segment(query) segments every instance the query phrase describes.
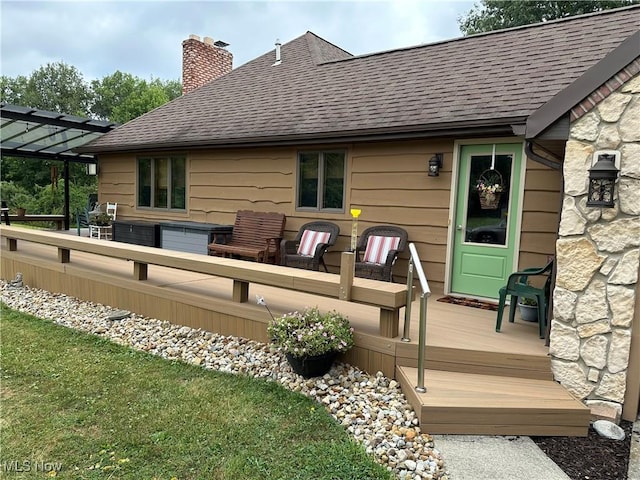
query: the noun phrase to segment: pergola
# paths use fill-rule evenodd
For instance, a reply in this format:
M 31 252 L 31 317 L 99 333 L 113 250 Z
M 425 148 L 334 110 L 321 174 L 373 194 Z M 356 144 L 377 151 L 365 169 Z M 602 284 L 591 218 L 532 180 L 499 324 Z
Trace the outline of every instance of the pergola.
M 2 157 L 19 157 L 37 160 L 54 160 L 63 161 L 65 229 L 69 229 L 70 218 L 69 205 L 69 166 L 70 162 L 96 165 L 97 161 L 95 155 L 84 153 L 76 153 L 74 149 L 91 141 L 110 131 L 118 125 L 115 123 L 15 105 L 0 103 L 0 151 Z

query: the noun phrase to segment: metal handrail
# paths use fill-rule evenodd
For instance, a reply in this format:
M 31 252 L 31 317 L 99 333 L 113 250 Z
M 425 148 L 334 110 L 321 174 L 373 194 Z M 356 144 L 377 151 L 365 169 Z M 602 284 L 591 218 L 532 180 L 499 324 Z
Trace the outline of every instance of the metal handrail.
M 431 293 L 427 279 L 421 264 L 420 259 L 414 244 L 409 242 L 410 255 L 407 279 L 407 304 L 405 310 L 405 320 L 402 341 L 406 342 L 410 341 L 409 334 L 411 310 L 411 302 L 413 286 L 413 275 L 414 269 L 418 276 L 422 292 L 420 296 L 420 317 L 418 347 L 418 375 L 417 384 L 415 390 L 424 394 L 427 390 L 424 384 L 424 351 L 426 343 L 426 335 L 427 299 Z

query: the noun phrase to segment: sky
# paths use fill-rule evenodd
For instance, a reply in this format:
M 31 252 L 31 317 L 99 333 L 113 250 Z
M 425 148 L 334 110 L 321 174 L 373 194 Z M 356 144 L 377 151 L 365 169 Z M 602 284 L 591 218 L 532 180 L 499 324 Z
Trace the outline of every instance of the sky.
M 233 55 L 233 68 L 237 67 L 273 49 L 277 38 L 284 44 L 310 31 L 354 55 L 358 55 L 411 46 L 459 37 L 458 18 L 467 14 L 474 5 L 474 1 L 452 0 L 383 0 L 285 1 L 281 0 L 191 1 L 62 1 L 0 0 L 1 38 L 0 73 L 9 77 L 26 76 L 48 63 L 63 62 L 78 69 L 86 81 L 102 78 L 119 70 L 143 79 L 181 80 L 182 42 L 192 34 L 230 43 L 227 48 Z

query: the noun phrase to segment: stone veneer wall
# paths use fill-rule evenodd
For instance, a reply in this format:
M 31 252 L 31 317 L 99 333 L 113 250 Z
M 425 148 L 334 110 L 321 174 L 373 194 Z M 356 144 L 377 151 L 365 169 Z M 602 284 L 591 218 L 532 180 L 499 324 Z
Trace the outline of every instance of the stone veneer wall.
M 564 162 L 564 198 L 557 246 L 557 278 L 554 292 L 550 349 L 554 378 L 591 408 L 593 415 L 620 420 L 627 381 L 632 322 L 634 317 L 635 297 L 638 293 L 638 276 L 640 255 L 640 75 L 636 75 L 594 106 L 589 112 L 572 122 Z M 614 209 L 586 207 L 589 169 L 596 150 L 619 150 L 621 154 L 619 181 L 616 186 L 616 201 Z

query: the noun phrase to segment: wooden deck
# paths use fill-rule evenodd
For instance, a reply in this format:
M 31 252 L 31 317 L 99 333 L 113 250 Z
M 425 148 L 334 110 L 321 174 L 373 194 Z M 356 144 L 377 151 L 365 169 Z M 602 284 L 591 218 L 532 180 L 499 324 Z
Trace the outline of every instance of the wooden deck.
M 400 335 L 392 339 L 379 336 L 379 308 L 255 283 L 249 285 L 249 303 L 232 304 L 233 280 L 149 264 L 145 282 L 131 278 L 132 262 L 81 252 L 73 252 L 69 263 L 60 263 L 56 247 L 20 241 L 17 252 L 2 246 L 2 277 L 9 280 L 18 271 L 23 272 L 27 285 L 65 293 L 147 315 L 228 335 L 237 335 L 266 342 L 266 324 L 270 318 L 267 311 L 253 301 L 256 295 L 263 296 L 275 315 L 316 305 L 323 309 L 335 309 L 347 315 L 355 329 L 356 346 L 342 359 L 371 372 L 380 371 L 399 381 L 408 399 L 419 414 L 424 430 L 433 433 L 550 435 L 586 435 L 589 421 L 589 410 L 551 379 L 549 351 L 537 334 L 537 324 L 516 319 L 514 325 L 504 321 L 501 334 L 495 332 L 496 312 L 438 302 L 439 293 L 433 293 L 427 302 L 426 395 L 414 391 L 417 376 L 419 299 L 411 305 L 410 342 L 402 342 L 403 316 L 400 323 Z

